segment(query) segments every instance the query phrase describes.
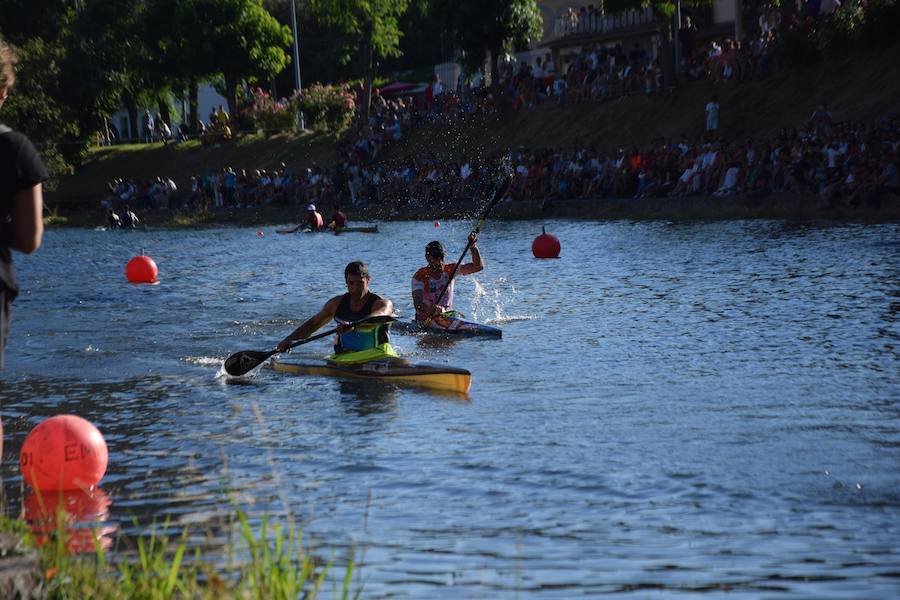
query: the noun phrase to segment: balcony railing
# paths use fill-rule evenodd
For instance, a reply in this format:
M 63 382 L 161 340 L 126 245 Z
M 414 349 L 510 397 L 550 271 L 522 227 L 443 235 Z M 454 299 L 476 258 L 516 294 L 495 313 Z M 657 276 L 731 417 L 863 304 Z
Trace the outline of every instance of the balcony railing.
M 592 34 L 604 34 L 646 25 L 655 25 L 656 21 L 651 5 L 640 9 L 633 9 L 613 14 L 609 14 L 597 12 L 589 12 L 583 15 L 573 12 L 561 15 L 554 24 L 554 35 L 555 39 Z

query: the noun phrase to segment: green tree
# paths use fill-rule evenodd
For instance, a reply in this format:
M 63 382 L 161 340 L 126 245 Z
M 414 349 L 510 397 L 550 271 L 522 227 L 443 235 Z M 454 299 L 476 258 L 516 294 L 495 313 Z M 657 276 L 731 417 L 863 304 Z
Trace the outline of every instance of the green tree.
M 409 7 L 409 0 L 310 0 L 314 13 L 327 24 L 335 26 L 351 35 L 356 42 L 361 56 L 365 85 L 366 96 L 363 100 L 363 114 L 367 116 L 371 100 L 371 91 L 375 73 L 375 57 L 384 58 L 400 55 L 399 44 L 402 34 L 399 27 L 398 20 Z
M 252 83 L 269 80 L 283 70 L 288 63 L 287 51 L 293 41 L 289 26 L 281 24 L 265 10 L 262 0 L 183 0 L 197 5 L 193 9 L 198 17 L 191 35 L 200 37 L 200 47 L 205 53 L 194 57 L 188 55 L 182 56 L 185 61 L 196 61 L 197 71 L 202 73 L 208 66 L 210 58 L 215 62 L 217 71 L 221 73 L 224 81 L 224 94 L 228 102 L 230 112 L 234 114 L 237 108 L 237 87 L 240 82 L 246 80 Z
M 148 17 L 155 5 L 154 0 L 94 0 L 81 2 L 78 9 L 56 43 L 66 48 L 68 57 L 62 76 L 66 103 L 79 109 L 78 125 L 84 139 L 95 131 L 104 129 L 106 118 L 124 105 L 128 111 L 132 132 L 137 132 L 137 108 L 149 106 L 166 86 L 161 68 L 158 47 L 158 29 L 148 26 Z
M 483 64 L 485 53 L 489 52 L 491 59 L 491 80 L 495 90 L 499 83 L 499 56 L 504 52 L 541 38 L 543 20 L 536 0 L 442 0 L 443 8 L 452 31 L 457 48 L 463 52 L 466 65 L 470 68 L 478 68 Z
M 288 26 L 280 23 L 265 8 L 262 0 L 156 0 L 157 6 L 148 20 L 162 30 L 157 49 L 163 70 L 162 77 L 176 88 L 187 90 L 191 107 L 190 120 L 195 127 L 198 121 L 197 108 L 197 88 L 200 82 L 210 79 L 220 79 L 222 83 L 221 91 L 227 100 L 230 114 L 237 111 L 237 88 L 242 81 L 257 83 L 266 81 L 278 74 L 289 64 L 288 50 L 293 40 Z
M 71 159 L 66 157 L 78 152 L 70 143 L 78 137 L 75 112 L 60 100 L 60 90 L 61 70 L 66 58 L 64 48 L 58 45 L 45 43 L 40 37 L 31 37 L 15 48 L 20 60 L 17 70 L 18 74 L 14 89 L 0 113 L 3 122 L 15 129 L 26 133 L 38 148 L 51 176 L 47 187 L 53 190 L 58 176 L 72 172 Z

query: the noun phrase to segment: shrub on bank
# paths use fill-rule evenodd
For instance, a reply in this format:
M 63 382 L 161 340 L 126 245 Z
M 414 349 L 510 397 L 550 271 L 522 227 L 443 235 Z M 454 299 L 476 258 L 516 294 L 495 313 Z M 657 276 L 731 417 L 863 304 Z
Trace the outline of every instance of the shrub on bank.
M 248 105 L 241 111 L 253 129 L 262 131 L 267 134 L 293 131 L 296 121 L 296 114 L 299 101 L 296 94 L 289 99 L 281 99 L 277 100 L 260 88 L 254 88 L 251 93 Z
M 348 85 L 327 85 L 315 84 L 303 90 L 300 96 L 300 106 L 303 111 L 308 124 L 317 130 L 339 134 L 349 126 L 355 110 L 355 103 Z

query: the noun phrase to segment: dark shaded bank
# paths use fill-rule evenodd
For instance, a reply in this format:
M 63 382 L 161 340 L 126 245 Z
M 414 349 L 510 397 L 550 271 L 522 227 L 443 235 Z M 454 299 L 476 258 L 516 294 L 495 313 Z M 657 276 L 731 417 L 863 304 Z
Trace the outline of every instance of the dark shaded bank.
M 776 195 L 757 197 L 739 195 L 726 197 L 714 196 L 672 198 L 667 197 L 638 199 L 616 198 L 553 201 L 538 210 L 508 205 L 501 208 L 500 214 L 508 218 L 539 218 L 545 216 L 566 218 L 607 219 L 716 220 L 749 219 L 768 219 L 798 221 L 838 220 L 883 222 L 900 220 L 900 196 L 892 195 L 881 197 L 868 204 L 858 206 L 840 205 L 828 206 L 817 196 Z
M 498 205 L 490 215 L 491 219 L 528 220 L 559 218 L 598 220 L 617 220 L 621 219 L 682 221 L 691 220 L 769 219 L 803 222 L 819 221 L 890 222 L 900 221 L 900 195 L 886 195 L 859 206 L 841 204 L 828 206 L 817 196 L 799 196 L 782 194 L 758 197 L 740 195 L 634 199 L 628 198 L 601 198 L 556 200 L 533 206 L 522 202 L 505 202 Z M 143 224 L 151 227 L 188 228 L 222 225 L 257 226 L 300 222 L 305 216 L 300 207 L 266 205 L 252 208 L 231 208 L 198 213 L 182 213 L 175 211 L 162 211 L 142 216 Z M 386 205 L 345 208 L 352 225 L 375 221 L 473 219 L 480 217 L 486 200 L 478 198 L 446 204 L 392 208 Z M 98 210 L 82 208 L 58 211 L 45 221 L 49 227 L 95 227 L 104 225 L 104 217 Z
M 632 199 L 628 198 L 601 198 L 556 200 L 533 206 L 526 203 L 510 202 L 501 203 L 494 210 L 490 218 L 501 219 L 523 219 L 562 218 L 600 220 L 634 219 L 639 220 L 698 220 L 768 219 L 796 221 L 843 221 L 888 222 L 900 220 L 900 195 L 886 195 L 868 204 L 857 206 L 842 205 L 828 206 L 817 196 L 800 196 L 783 194 L 759 197 L 738 195 Z M 391 213 L 379 207 L 373 207 L 355 214 L 357 219 L 392 220 L 422 220 L 456 218 L 475 218 L 481 210 L 483 201 L 475 200 L 457 206 L 409 207 Z

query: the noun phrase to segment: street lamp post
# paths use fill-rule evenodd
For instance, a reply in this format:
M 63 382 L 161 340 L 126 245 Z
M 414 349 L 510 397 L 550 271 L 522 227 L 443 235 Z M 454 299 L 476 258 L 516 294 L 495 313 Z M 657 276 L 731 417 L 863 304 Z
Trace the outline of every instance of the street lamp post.
M 680 37 L 680 31 L 682 26 L 681 1 L 677 0 L 676 3 L 676 8 L 674 17 L 675 23 L 673 42 L 675 49 L 676 74 L 681 73 L 682 57 L 682 51 Z
M 295 92 L 298 93 L 302 91 L 300 74 L 299 51 L 298 31 L 296 13 L 296 0 L 291 0 L 291 12 L 293 39 L 293 57 L 295 80 Z M 298 124 L 301 131 L 305 129 L 305 122 L 303 113 L 298 105 Z

